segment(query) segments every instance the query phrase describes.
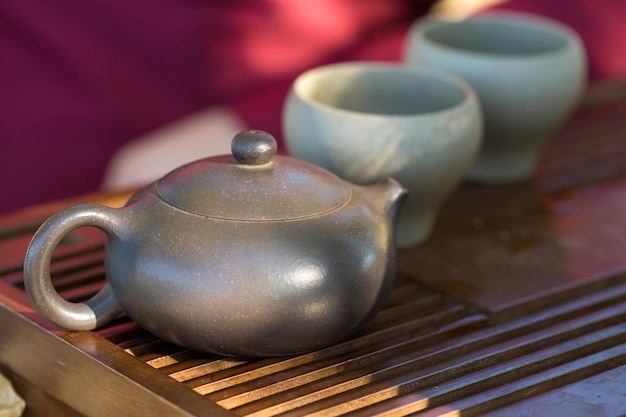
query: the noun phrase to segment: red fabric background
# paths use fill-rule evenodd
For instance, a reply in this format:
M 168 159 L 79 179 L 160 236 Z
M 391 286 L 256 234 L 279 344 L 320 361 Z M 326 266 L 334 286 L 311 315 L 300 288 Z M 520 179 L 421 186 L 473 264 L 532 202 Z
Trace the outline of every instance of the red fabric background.
M 401 0 L 318 0 L 311 2 L 284 0 L 136 0 L 121 3 L 104 0 L 35 0 L 27 1 L 0 0 L 0 185 L 2 192 L 0 212 L 28 205 L 96 190 L 109 157 L 120 145 L 168 122 L 205 107 L 224 104 L 232 106 L 251 126 L 278 134 L 280 108 L 289 84 L 296 75 L 309 67 L 341 59 L 397 59 L 402 36 L 408 24 L 426 11 L 429 3 Z
M 317 0 L 310 2 L 287 0 L 137 0 L 121 3 L 99 0 L 0 0 L 0 188 L 0 213 L 25 206 L 96 190 L 109 157 L 119 146 L 166 123 L 203 108 L 218 105 L 229 105 L 253 128 L 264 129 L 279 137 L 282 103 L 293 78 L 306 69 L 329 62 L 359 59 L 398 60 L 408 25 L 427 11 L 431 1 L 387 0 Z M 537 12 L 565 21 L 581 33 L 591 51 L 591 75 L 595 78 L 619 76 L 626 66 L 622 5 L 620 0 L 554 2 L 513 0 L 508 7 Z

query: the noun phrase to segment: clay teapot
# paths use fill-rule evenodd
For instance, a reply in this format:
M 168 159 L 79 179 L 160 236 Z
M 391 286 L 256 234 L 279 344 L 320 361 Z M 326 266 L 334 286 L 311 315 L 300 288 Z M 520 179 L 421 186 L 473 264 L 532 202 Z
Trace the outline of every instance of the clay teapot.
M 255 357 L 297 354 L 331 345 L 347 337 L 376 312 L 388 296 L 395 276 L 395 230 L 396 214 L 407 192 L 393 178 L 368 186 L 353 185 L 314 165 L 286 156 L 276 155 L 276 140 L 270 135 L 259 130 L 239 133 L 232 141 L 232 154 L 204 159 L 183 166 L 137 192 L 123 208 L 116 209 L 94 204 L 83 204 L 64 209 L 47 220 L 33 237 L 26 255 L 24 269 L 26 290 L 36 310 L 50 322 L 70 330 L 90 330 L 105 324 L 123 311 L 145 329 L 163 339 L 192 349 L 224 355 Z M 103 230 L 107 236 L 105 264 L 107 283 L 94 297 L 83 303 L 67 302 L 56 291 L 49 276 L 52 251 L 66 234 L 80 226 L 94 226 Z

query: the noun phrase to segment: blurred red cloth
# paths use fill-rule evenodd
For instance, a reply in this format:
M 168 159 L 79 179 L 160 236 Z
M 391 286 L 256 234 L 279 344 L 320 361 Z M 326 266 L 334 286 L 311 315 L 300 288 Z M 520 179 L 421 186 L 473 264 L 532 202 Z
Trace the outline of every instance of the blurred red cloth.
M 626 76 L 626 27 L 624 23 L 626 19 L 626 2 L 622 0 L 569 0 L 557 1 L 535 0 L 510 0 L 492 8 L 511 10 L 535 14 L 557 20 L 567 25 L 576 31 L 581 37 L 585 45 L 589 63 L 589 75 L 591 81 L 602 79 L 612 79 Z
M 30 205 L 96 190 L 109 157 L 124 143 L 202 108 L 225 105 L 237 112 L 250 127 L 269 131 L 280 139 L 280 116 L 284 99 L 292 80 L 307 68 L 331 62 L 362 59 L 399 60 L 408 24 L 426 13 L 433 1 L 425 0 L 318 0 L 311 2 L 287 0 L 137 0 L 121 3 L 99 0 L 36 0 L 28 1 L 0 0 L 0 177 L 0 213 Z M 620 0 L 550 2 L 513 0 L 509 6 L 551 16 L 570 24 L 582 34 L 591 52 L 593 77 L 619 76 L 625 67 L 621 18 L 625 7 Z
M 137 0 L 120 3 L 103 0 L 36 0 L 28 1 L 0 0 L 0 184 L 3 195 L 0 201 L 0 213 L 23 206 L 96 190 L 108 159 L 119 146 L 166 123 L 203 108 L 219 105 L 230 105 L 251 127 L 266 130 L 278 136 L 282 101 L 293 78 L 310 67 L 338 60 L 361 59 L 398 59 L 403 36 L 409 23 L 425 13 L 430 1 L 386 0 L 318 0 L 311 2 L 284 0 Z

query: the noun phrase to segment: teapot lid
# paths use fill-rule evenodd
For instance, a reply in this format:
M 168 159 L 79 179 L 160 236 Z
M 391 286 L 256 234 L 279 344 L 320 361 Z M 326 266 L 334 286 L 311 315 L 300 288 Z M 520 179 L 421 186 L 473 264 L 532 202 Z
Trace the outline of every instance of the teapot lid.
M 204 159 L 183 166 L 171 172 L 156 183 L 156 192 L 163 201 L 181 210 L 199 215 L 231 220 L 252 220 L 263 221 L 294 219 L 316 215 L 332 210 L 344 204 L 350 198 L 350 190 L 346 182 L 329 172 L 312 164 L 289 157 L 276 155 L 277 149 L 276 141 L 270 134 L 260 131 L 245 131 L 236 135 L 231 144 L 232 154 Z

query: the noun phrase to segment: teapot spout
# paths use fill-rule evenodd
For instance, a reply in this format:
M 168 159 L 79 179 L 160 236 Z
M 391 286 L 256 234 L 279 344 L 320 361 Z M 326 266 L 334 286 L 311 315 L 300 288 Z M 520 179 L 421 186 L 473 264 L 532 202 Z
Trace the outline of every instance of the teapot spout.
M 396 220 L 398 211 L 408 195 L 408 191 L 396 180 L 392 178 L 387 178 L 368 187 L 373 191 L 377 198 L 376 202 L 382 205 L 382 211 L 387 214 L 387 219 L 391 222 Z

